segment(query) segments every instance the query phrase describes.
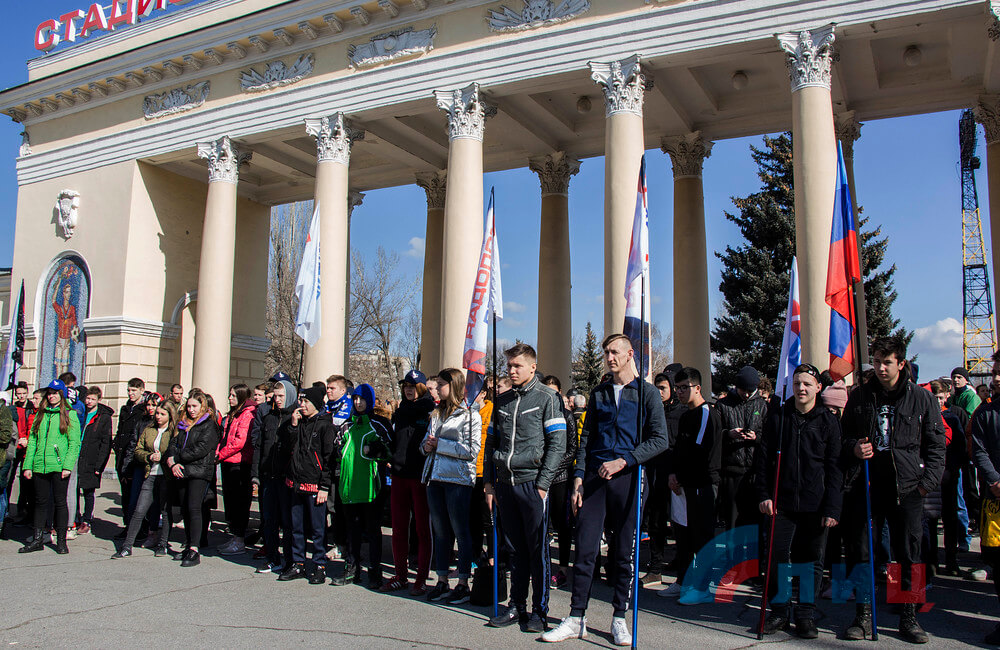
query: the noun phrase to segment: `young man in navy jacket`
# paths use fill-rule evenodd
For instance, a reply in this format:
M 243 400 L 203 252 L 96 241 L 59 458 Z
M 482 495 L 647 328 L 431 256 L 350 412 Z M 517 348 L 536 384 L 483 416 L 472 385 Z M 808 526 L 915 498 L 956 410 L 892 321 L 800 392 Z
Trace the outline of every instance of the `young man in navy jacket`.
M 636 520 L 636 474 L 638 467 L 665 451 L 668 446 L 667 427 L 659 392 L 653 385 L 637 376 L 631 342 L 622 334 L 612 334 L 602 344 L 605 361 L 612 377 L 594 388 L 589 401 L 577 457 L 571 503 L 577 517 L 577 540 L 570 614 L 558 627 L 542 635 L 542 641 L 554 642 L 587 636 L 585 613 L 589 602 L 602 532 L 608 531 L 609 555 L 615 565 L 612 630 L 615 645 L 631 645 L 632 637 L 625 621 L 625 613 L 631 598 Z M 643 404 L 641 428 L 637 427 L 639 401 Z

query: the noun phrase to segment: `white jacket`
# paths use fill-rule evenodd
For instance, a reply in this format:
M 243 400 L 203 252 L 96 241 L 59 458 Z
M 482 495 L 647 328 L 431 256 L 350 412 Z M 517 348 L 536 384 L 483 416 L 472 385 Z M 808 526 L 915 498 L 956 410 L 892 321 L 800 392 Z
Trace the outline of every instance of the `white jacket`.
M 424 443 L 432 436 L 438 437 L 437 449 L 427 456 L 422 475 L 422 483 L 433 481 L 473 486 L 476 479 L 476 462 L 481 444 L 482 427 L 479 412 L 462 406 L 458 408 L 443 422 L 436 413 L 432 416 L 428 430 L 421 445 L 422 452 Z

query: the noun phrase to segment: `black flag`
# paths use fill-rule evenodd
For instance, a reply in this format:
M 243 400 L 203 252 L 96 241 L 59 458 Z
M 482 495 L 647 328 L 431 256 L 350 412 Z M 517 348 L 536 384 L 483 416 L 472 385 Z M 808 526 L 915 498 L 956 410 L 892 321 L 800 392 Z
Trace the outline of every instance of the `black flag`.
M 23 356 L 25 344 L 24 317 L 24 283 L 22 279 L 19 295 L 16 306 L 16 315 L 14 321 L 12 322 L 13 330 L 10 334 L 10 342 L 8 346 L 10 363 L 10 373 L 8 379 L 6 390 L 14 390 L 16 383 L 16 377 L 18 369 L 23 365 Z

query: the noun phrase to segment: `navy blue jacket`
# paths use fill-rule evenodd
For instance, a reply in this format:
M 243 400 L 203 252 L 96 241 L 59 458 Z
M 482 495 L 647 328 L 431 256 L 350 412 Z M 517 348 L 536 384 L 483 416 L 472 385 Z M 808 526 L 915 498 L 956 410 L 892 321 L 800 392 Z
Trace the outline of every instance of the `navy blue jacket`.
M 619 404 L 616 404 L 613 386 L 610 380 L 600 384 L 591 392 L 580 440 L 574 477 L 583 478 L 585 474 L 595 474 L 602 463 L 620 458 L 624 459 L 629 467 L 647 462 L 667 450 L 669 444 L 664 410 L 658 390 L 650 383 L 642 381 L 643 417 L 642 435 L 638 436 L 637 425 L 640 380 L 636 379 L 623 387 Z

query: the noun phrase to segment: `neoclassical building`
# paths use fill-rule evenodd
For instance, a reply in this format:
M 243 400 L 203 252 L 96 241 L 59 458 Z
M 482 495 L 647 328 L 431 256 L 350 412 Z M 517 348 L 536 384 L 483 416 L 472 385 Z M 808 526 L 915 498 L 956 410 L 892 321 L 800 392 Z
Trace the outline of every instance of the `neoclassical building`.
M 26 282 L 26 379 L 42 382 L 64 367 L 84 372 L 84 380 L 108 386 L 111 399 L 124 396 L 124 381 L 139 374 L 163 389 L 176 380 L 223 396 L 230 381 L 262 378 L 270 206 L 314 197 L 321 212 L 322 338 L 307 354 L 305 377 L 310 381 L 344 369 L 350 213 L 369 190 L 417 182 L 427 193 L 422 356 L 426 371 L 460 363 L 483 225 L 483 172 L 527 166 L 538 174 L 542 199 L 537 348 L 546 371 L 568 376 L 571 355 L 569 193 L 582 158 L 604 155 L 604 330 L 620 329 L 625 308 L 622 292 L 640 157 L 645 150 L 663 149 L 649 164 L 672 164 L 674 179 L 674 356 L 709 369 L 709 307 L 702 168 L 715 140 L 791 129 L 794 135 L 796 220 L 805 359 L 826 366 L 829 315 L 824 296 L 839 138 L 852 168 L 852 148 L 864 120 L 974 106 L 986 129 L 991 204 L 1000 210 L 1000 6 L 981 0 L 404 0 L 216 0 L 167 9 L 166 0 L 119 1 L 106 17 L 98 5 L 40 24 L 35 45 L 48 53 L 28 62 L 29 82 L 0 93 L 0 110 L 24 127 L 24 141 L 17 160 L 18 196 L 12 288 Z M 1000 229 L 994 229 L 993 252 L 1000 252 Z

